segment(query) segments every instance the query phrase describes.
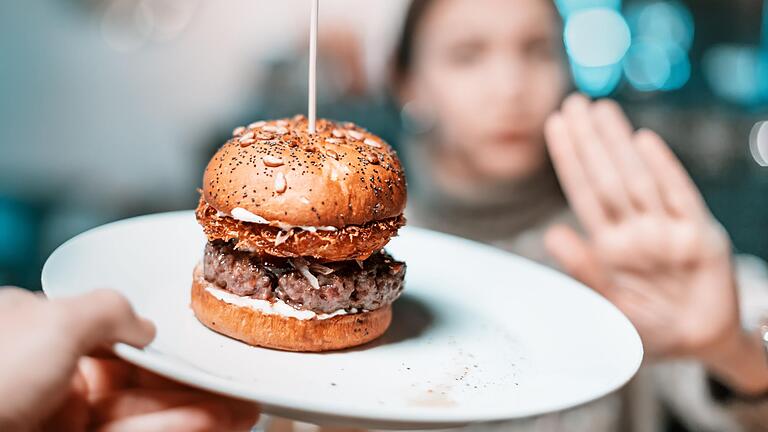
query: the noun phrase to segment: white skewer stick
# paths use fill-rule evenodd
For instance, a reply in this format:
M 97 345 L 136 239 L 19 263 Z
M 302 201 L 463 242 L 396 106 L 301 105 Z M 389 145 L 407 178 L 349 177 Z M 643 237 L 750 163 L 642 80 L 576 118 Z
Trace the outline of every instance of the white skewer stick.
M 308 115 L 309 121 L 308 130 L 310 134 L 316 133 L 316 106 L 317 64 L 317 44 L 318 18 L 319 0 L 311 0 L 312 4 L 310 30 L 310 44 L 309 67 L 309 83 L 308 87 L 309 91 L 308 100 Z

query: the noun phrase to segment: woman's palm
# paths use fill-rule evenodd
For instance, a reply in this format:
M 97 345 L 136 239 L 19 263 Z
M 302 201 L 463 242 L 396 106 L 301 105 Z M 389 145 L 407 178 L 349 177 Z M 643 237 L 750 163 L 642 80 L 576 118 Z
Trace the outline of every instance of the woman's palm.
M 711 216 L 687 174 L 661 139 L 650 131 L 634 132 L 618 107 L 609 101 L 590 104 L 584 97 L 576 96 L 565 102 L 562 114 L 555 114 L 548 125 L 547 134 L 551 153 L 565 191 L 587 234 L 585 239 L 566 226 L 553 227 L 547 235 L 547 247 L 568 272 L 605 296 L 626 314 L 637 328 L 649 353 L 653 355 L 695 355 L 705 350 L 738 325 L 738 310 L 728 237 Z

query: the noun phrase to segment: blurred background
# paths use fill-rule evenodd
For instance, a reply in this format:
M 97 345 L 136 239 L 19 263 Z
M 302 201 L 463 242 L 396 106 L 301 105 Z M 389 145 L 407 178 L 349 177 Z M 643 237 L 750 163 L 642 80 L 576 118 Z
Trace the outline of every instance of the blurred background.
M 94 226 L 134 215 L 195 207 L 204 164 L 235 127 L 259 119 L 305 112 L 308 2 L 301 0 L 230 0 L 222 3 L 197 0 L 39 0 L 0 2 L 0 283 L 39 289 L 39 270 L 50 252 L 68 238 Z M 768 0 L 692 0 L 682 1 L 558 0 L 557 4 L 564 19 L 563 35 L 575 86 L 589 95 L 618 98 L 637 125 L 653 128 L 668 140 L 689 169 L 717 218 L 726 226 L 738 251 L 768 258 L 768 122 L 768 67 Z M 355 121 L 399 146 L 402 118 L 387 89 L 392 54 L 407 4 L 406 0 L 323 0 L 321 10 L 319 113 L 324 117 Z

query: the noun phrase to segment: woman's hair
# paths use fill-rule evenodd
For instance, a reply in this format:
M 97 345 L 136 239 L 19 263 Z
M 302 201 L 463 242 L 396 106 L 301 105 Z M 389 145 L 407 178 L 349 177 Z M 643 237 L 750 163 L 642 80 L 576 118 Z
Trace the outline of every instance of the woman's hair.
M 434 0 L 412 0 L 408 8 L 403 28 L 398 42 L 396 46 L 394 62 L 394 79 L 395 83 L 399 83 L 408 75 L 411 70 L 413 62 L 416 34 L 425 17 L 428 10 L 435 2 Z

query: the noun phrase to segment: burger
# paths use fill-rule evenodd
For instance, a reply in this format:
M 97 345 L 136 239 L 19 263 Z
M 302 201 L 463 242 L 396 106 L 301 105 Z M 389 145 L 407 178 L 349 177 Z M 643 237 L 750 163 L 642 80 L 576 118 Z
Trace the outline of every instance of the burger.
M 307 119 L 301 115 L 290 119 L 257 122 L 233 130 L 233 137 L 222 146 L 206 166 L 196 217 L 208 240 L 201 261 L 193 271 L 191 306 L 198 320 L 210 329 L 251 345 L 290 351 L 313 352 L 343 349 L 363 344 L 381 336 L 389 327 L 392 317 L 391 304 L 402 294 L 406 267 L 382 249 L 405 223 L 406 183 L 402 167 L 394 150 L 380 138 L 353 124 L 318 119 L 314 133 L 309 133 Z

